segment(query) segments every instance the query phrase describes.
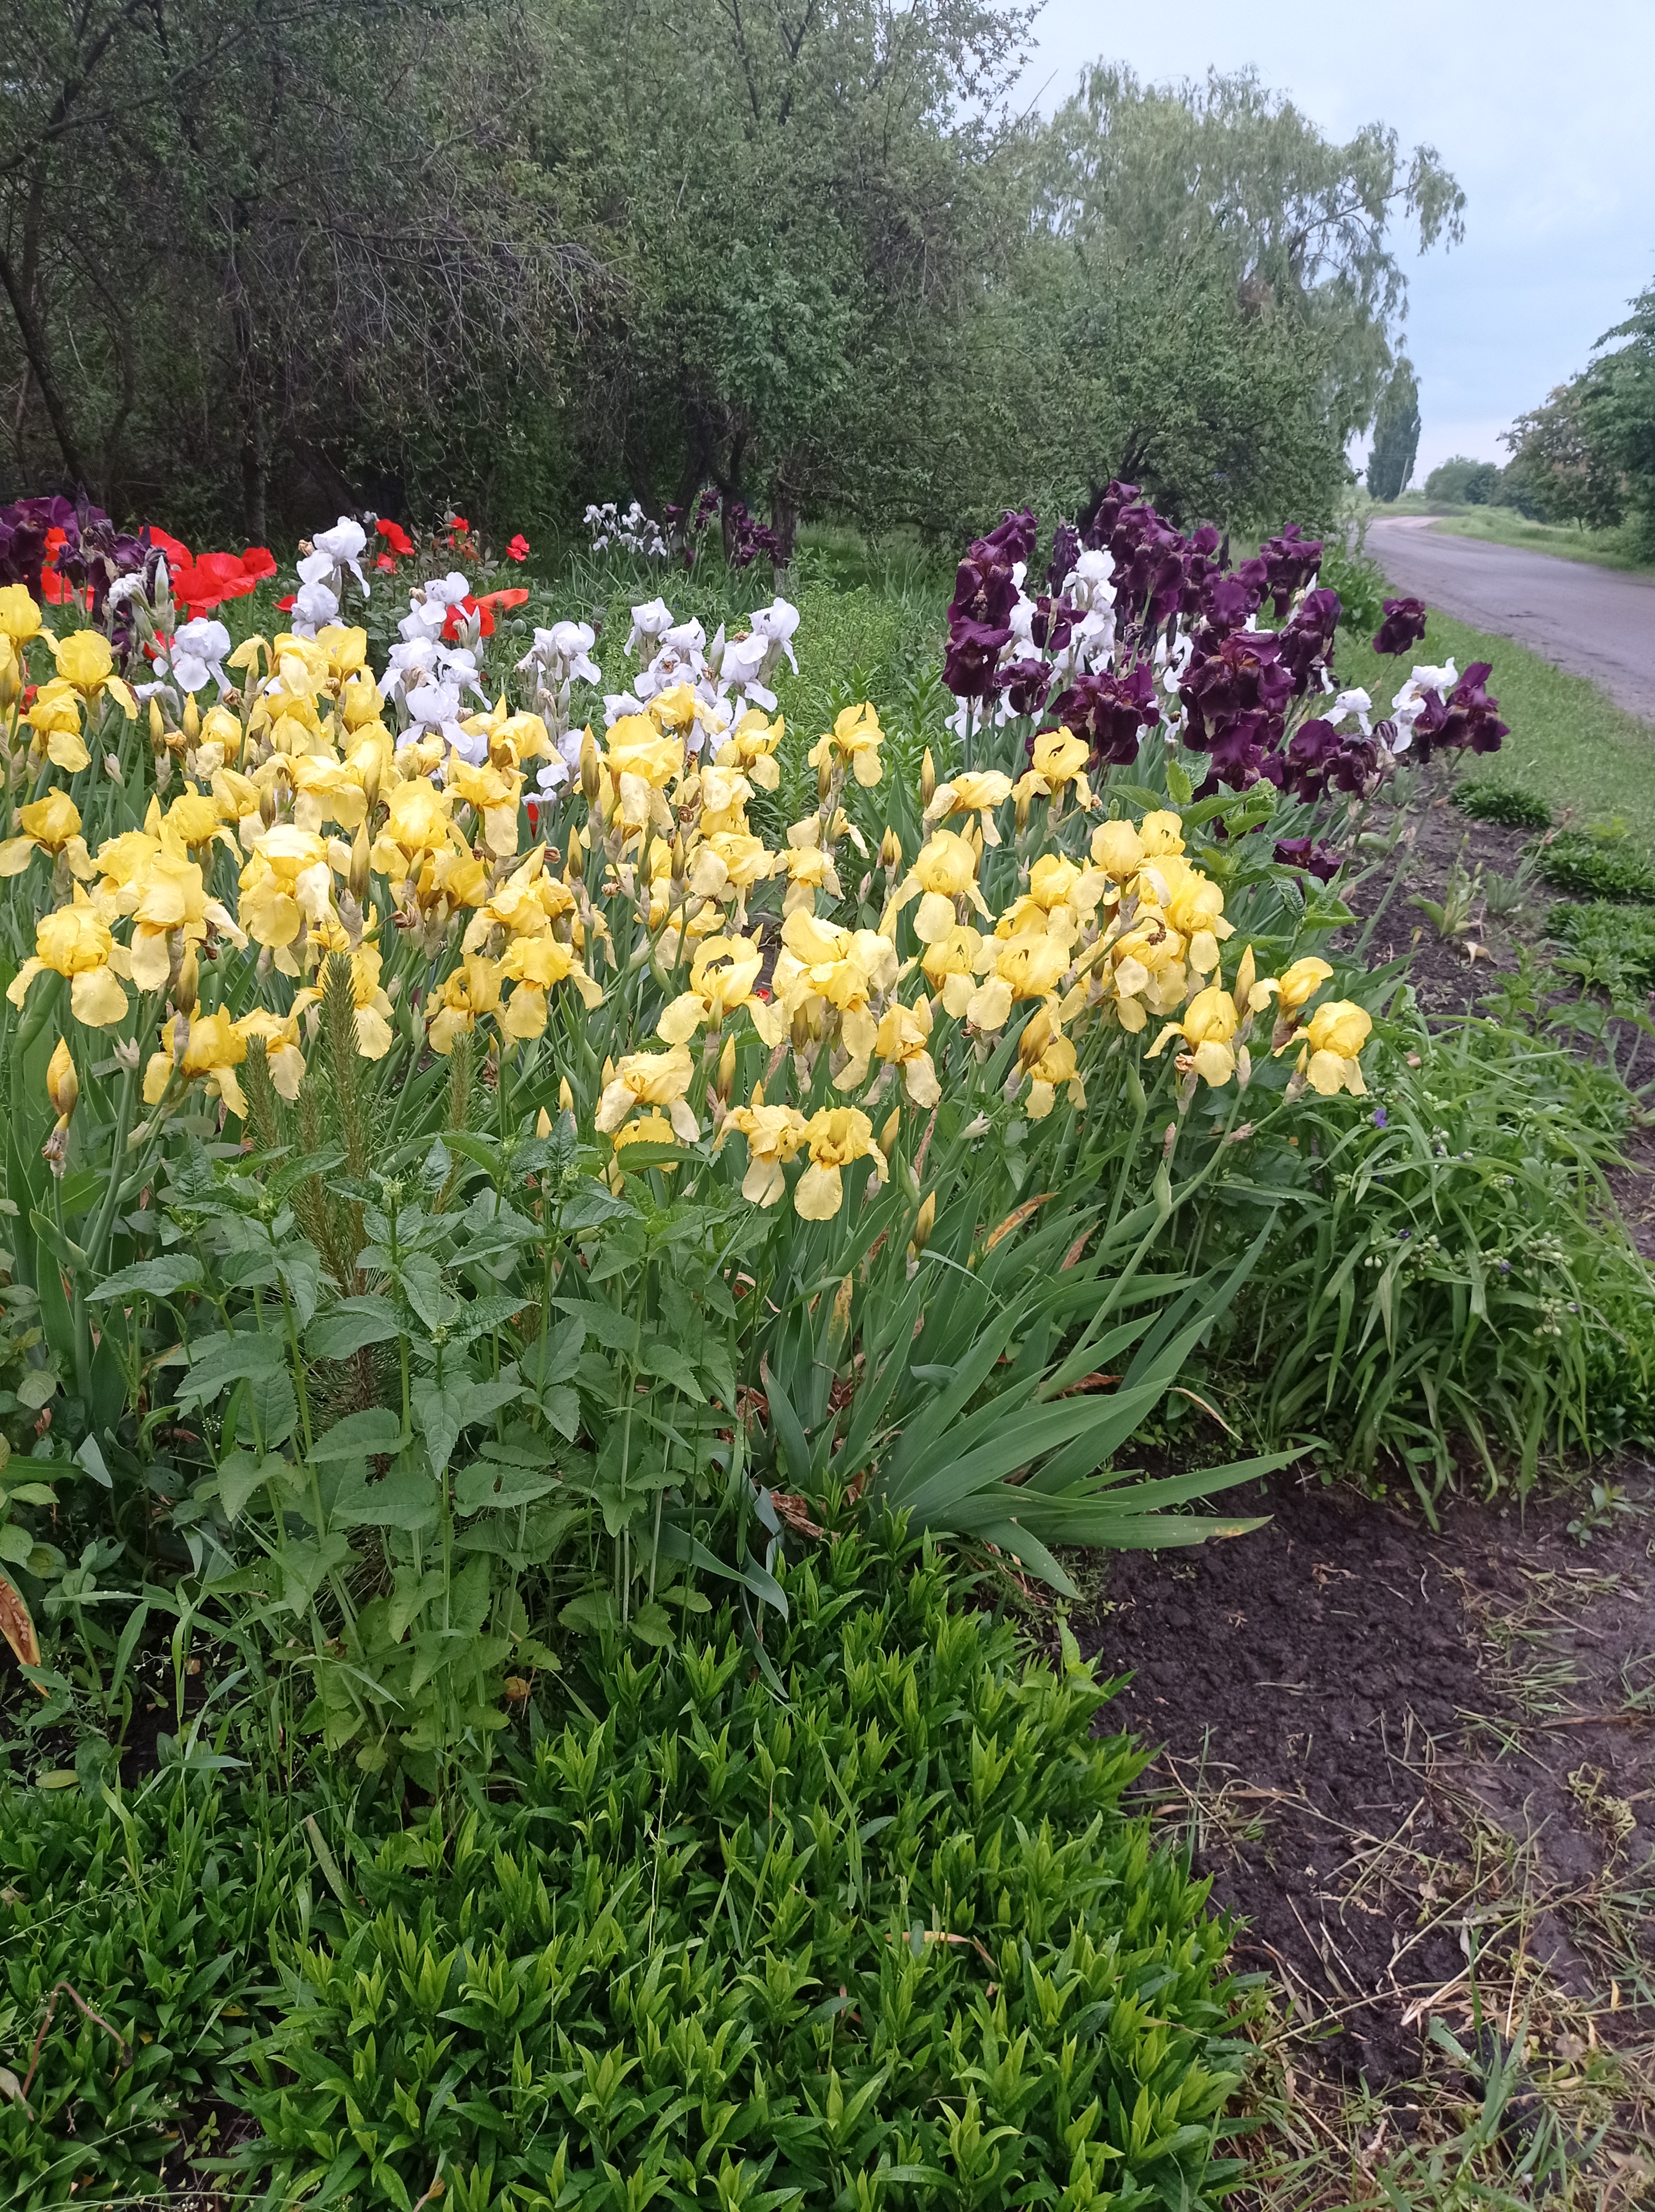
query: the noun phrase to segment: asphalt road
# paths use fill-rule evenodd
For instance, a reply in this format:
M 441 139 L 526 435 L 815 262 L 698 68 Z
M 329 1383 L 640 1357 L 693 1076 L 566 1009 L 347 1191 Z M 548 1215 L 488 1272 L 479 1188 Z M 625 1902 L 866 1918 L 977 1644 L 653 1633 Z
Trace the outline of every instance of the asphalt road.
M 1428 518 L 1390 518 L 1371 524 L 1366 544 L 1398 592 L 1418 598 L 1477 628 L 1513 638 L 1562 669 L 1591 678 L 1625 708 L 1655 724 L 1655 580 L 1431 530 Z

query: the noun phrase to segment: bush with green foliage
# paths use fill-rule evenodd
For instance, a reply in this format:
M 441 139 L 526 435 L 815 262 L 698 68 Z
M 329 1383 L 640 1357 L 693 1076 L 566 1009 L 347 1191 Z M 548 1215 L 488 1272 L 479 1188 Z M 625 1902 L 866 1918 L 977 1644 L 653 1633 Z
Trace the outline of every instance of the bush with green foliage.
M 1532 1486 L 1541 1455 L 1597 1450 L 1649 1432 L 1655 1418 L 1655 1283 L 1615 1218 L 1605 1179 L 1632 1103 L 1615 1076 L 1518 1027 L 1474 1018 L 1412 1036 L 1421 1065 L 1400 1054 L 1371 1097 L 1315 1102 L 1317 1174 L 1275 1210 L 1273 1237 L 1234 1320 L 1227 1351 L 1249 1375 L 1244 1398 L 1261 1435 L 1275 1443 L 1315 1438 L 1329 1447 L 1335 1463 L 1373 1478 L 1404 1469 L 1427 1507 L 1460 1477 L 1456 1440 L 1469 1438 L 1488 1491 Z M 1255 1162 L 1259 1198 L 1297 1181 L 1297 1153 L 1280 1146 Z M 1251 1213 L 1244 1205 L 1235 1234 L 1244 1235 Z
M 573 1703 L 514 1753 L 503 1792 L 403 1824 L 396 1796 L 377 1784 L 301 1820 L 291 1804 L 176 1770 L 134 1794 L 17 1793 L 0 1803 L 8 1994 L 0 2058 L 20 2074 L 46 1990 L 64 1975 L 109 2026 L 59 2018 L 22 2107 L 0 2101 L 0 2134 L 19 2209 L 144 2191 L 217 2152 L 271 2203 L 341 2197 L 409 2209 L 439 2178 L 455 2208 L 793 2207 L 1213 2206 L 1232 2174 L 1220 2113 L 1237 2075 L 1226 1927 L 1207 1914 L 1207 1890 L 1122 1802 L 1145 1754 L 1093 1729 L 1109 1695 L 1064 1631 L 1058 1662 L 1032 1657 L 1012 1620 L 952 1604 L 945 1566 L 888 1519 L 867 1537 L 842 1536 L 782 1575 L 789 1613 L 766 1650 L 785 1700 L 754 1667 L 727 1608 L 675 1656 L 606 1643 Z M 216 2107 L 250 2106 L 265 2132 L 241 2148 L 214 2139 Z
M 1497 463 L 1478 462 L 1457 454 L 1433 469 L 1427 477 L 1424 488 L 1426 496 L 1430 500 L 1473 505 L 1491 504 L 1498 492 L 1501 471 Z
M 1547 919 L 1547 934 L 1561 947 L 1557 963 L 1588 986 L 1622 994 L 1655 991 L 1655 913 L 1605 901 L 1585 903 L 1561 903 L 1552 906 Z
M 1453 794 L 1455 805 L 1472 818 L 1515 829 L 1549 830 L 1553 818 L 1549 803 L 1539 794 L 1518 786 L 1489 781 L 1465 779 L 1457 784 Z
M 1010 1624 L 949 1607 L 944 1570 L 888 1524 L 867 1541 L 847 1536 L 786 1575 L 790 1619 L 770 1647 L 785 1704 L 752 1668 L 727 1613 L 676 1657 L 615 1656 L 603 1682 L 607 1711 L 539 1739 L 509 1799 L 375 1839 L 338 1827 L 344 1924 L 283 1950 L 286 2018 L 259 2052 L 258 2112 L 283 2203 L 323 2185 L 405 2207 L 441 2172 L 456 2209 L 499 2204 L 959 2207 L 1208 2204 L 1229 2169 L 1214 2154 L 1232 2072 L 1224 1928 L 1205 1914 L 1206 1891 L 1120 1804 L 1143 1755 L 1092 1731 L 1106 1695 L 1066 1635 L 1061 1666 L 1027 1659 Z
M 1536 873 L 1552 888 L 1577 899 L 1655 905 L 1655 867 L 1640 848 L 1621 837 L 1600 837 L 1587 831 L 1561 830 L 1531 848 L 1536 857 Z

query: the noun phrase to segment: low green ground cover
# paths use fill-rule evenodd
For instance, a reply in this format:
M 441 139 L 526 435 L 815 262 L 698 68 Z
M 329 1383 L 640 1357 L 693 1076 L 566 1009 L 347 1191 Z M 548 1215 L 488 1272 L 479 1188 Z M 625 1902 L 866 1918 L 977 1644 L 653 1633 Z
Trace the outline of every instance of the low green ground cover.
M 141 1788 L 0 1797 L 0 1941 L 11 2040 L 61 1977 L 94 1996 L 102 2026 L 62 2002 L 27 2091 L 0 2103 L 0 2145 L 21 2209 L 143 2195 L 197 2166 L 267 2202 L 412 2203 L 438 2184 L 455 2207 L 853 2206 L 1206 2206 L 1230 2179 L 1220 2113 L 1237 2076 L 1237 1991 L 1204 1888 L 1121 1802 L 1145 1754 L 1093 1729 L 1108 1695 L 1068 1644 L 1054 1669 L 889 1523 L 784 1573 L 790 1612 L 770 1652 L 783 1698 L 753 1668 L 727 1611 L 678 1655 L 605 1650 L 563 1724 L 534 1733 L 487 1797 L 405 1819 L 385 1796 L 273 1797 L 199 1752 Z M 263 2133 L 226 2123 L 245 2106 Z

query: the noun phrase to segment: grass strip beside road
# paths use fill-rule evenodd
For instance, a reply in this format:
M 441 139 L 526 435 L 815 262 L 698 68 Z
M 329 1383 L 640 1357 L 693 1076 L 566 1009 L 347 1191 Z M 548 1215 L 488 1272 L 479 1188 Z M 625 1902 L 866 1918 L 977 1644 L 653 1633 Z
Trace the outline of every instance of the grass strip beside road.
M 1583 827 L 1619 817 L 1639 840 L 1655 851 L 1655 727 L 1622 708 L 1588 679 L 1565 672 L 1521 645 L 1432 611 L 1425 640 L 1412 653 L 1391 659 L 1342 640 L 1336 664 L 1342 684 L 1363 685 L 1374 700 L 1376 717 L 1389 713 L 1392 698 L 1415 662 L 1437 665 L 1451 656 L 1461 672 L 1473 661 L 1487 660 L 1494 666 L 1488 686 L 1511 732 L 1498 754 L 1465 757 L 1465 773 L 1474 777 L 1519 784 L 1547 798 L 1560 820 L 1567 810 L 1573 827 Z

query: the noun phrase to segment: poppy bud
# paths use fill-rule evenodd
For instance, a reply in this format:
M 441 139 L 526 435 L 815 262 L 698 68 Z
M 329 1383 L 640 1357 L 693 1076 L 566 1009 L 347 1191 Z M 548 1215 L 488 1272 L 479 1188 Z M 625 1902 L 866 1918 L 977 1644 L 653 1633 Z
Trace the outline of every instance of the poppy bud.
M 920 795 L 922 812 L 928 811 L 936 789 L 937 779 L 931 751 L 928 746 L 923 755 L 920 776 Z

